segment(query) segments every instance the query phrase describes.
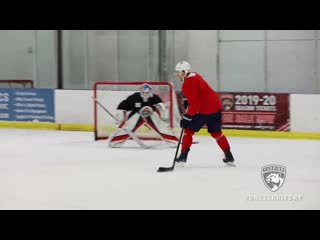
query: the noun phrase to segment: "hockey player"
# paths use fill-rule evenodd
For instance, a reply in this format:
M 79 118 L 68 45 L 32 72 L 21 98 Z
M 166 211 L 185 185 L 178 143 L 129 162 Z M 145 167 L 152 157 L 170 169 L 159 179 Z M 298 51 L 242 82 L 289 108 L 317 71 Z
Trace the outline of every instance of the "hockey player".
M 215 140 L 224 153 L 225 157 L 223 158 L 223 162 L 233 165 L 234 159 L 230 149 L 230 145 L 227 139 L 223 134 L 221 129 L 222 121 L 222 104 L 217 94 L 199 74 L 195 72 L 190 72 L 191 68 L 189 62 L 182 61 L 177 64 L 175 68 L 175 73 L 176 77 L 180 78 L 183 83 L 182 88 L 182 94 L 186 97 L 188 105 L 187 111 L 183 116 L 180 123 L 181 128 L 184 128 L 184 133 L 182 141 L 181 154 L 176 160 L 176 162 L 187 162 L 187 157 L 191 147 L 194 133 L 199 131 L 205 123 L 207 126 L 208 132 Z
M 135 139 L 141 146 L 141 142 L 134 134 L 139 128 L 145 125 L 150 129 L 156 133 L 160 139 L 170 142 L 170 141 L 177 142 L 178 139 L 175 134 L 172 130 L 168 128 L 169 112 L 162 100 L 157 94 L 153 93 L 152 88 L 149 84 L 146 83 L 140 86 L 140 91 L 134 93 L 128 97 L 119 104 L 117 108 L 116 119 L 116 125 L 119 125 L 117 130 L 111 139 L 109 144 L 113 147 L 123 143 L 131 137 Z

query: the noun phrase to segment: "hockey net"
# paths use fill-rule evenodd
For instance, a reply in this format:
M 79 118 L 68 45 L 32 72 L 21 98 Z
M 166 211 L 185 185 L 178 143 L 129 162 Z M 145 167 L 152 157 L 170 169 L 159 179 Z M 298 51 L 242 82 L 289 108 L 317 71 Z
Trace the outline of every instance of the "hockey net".
M 96 82 L 94 86 L 94 118 L 95 140 L 107 140 L 117 128 L 113 116 L 116 116 L 116 110 L 120 102 L 132 94 L 139 91 L 140 86 L 144 83 L 148 83 L 152 88 L 154 93 L 160 96 L 163 102 L 169 110 L 169 118 L 165 122 L 166 126 L 175 132 L 178 137 L 180 128 L 179 125 L 180 118 L 176 94 L 173 86 L 171 83 L 163 82 Z M 136 130 L 135 135 L 142 140 L 160 140 L 158 136 L 149 128 L 146 125 Z
M 0 80 L 0 88 L 32 88 L 34 87 L 33 80 Z

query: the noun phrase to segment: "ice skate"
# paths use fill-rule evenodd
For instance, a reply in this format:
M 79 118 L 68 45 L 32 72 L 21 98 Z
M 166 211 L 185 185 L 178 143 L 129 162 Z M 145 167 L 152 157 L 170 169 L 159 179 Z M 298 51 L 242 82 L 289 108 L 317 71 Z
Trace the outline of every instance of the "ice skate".
M 188 154 L 190 150 L 188 147 L 183 153 L 182 151 L 179 157 L 175 159 L 175 161 L 178 167 L 179 166 L 184 166 L 187 160 Z
M 236 164 L 235 164 L 233 156 L 229 148 L 225 153 L 225 157 L 223 158 L 223 162 L 230 166 L 236 166 Z

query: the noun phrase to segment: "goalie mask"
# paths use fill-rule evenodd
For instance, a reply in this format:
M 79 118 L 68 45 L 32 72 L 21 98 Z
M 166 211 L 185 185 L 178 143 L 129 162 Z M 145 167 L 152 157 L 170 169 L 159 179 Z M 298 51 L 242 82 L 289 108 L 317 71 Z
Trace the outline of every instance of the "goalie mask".
M 143 84 L 140 88 L 140 94 L 143 99 L 145 102 L 149 100 L 148 99 L 150 96 L 151 98 L 153 94 L 152 93 L 152 89 L 150 85 L 145 83 L 146 84 Z

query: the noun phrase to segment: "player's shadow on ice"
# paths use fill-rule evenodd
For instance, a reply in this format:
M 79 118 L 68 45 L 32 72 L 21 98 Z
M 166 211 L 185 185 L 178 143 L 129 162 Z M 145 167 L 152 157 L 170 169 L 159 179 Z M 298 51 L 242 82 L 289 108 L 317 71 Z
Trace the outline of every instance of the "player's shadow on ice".
M 180 170 L 180 169 L 183 170 L 200 169 L 204 169 L 202 170 L 209 169 L 218 169 L 229 168 L 234 169 L 237 167 L 229 166 L 228 165 L 221 163 L 222 164 L 215 163 L 217 164 L 209 164 L 205 165 L 203 164 L 199 165 L 190 163 L 183 166 L 177 166 L 176 168 Z

